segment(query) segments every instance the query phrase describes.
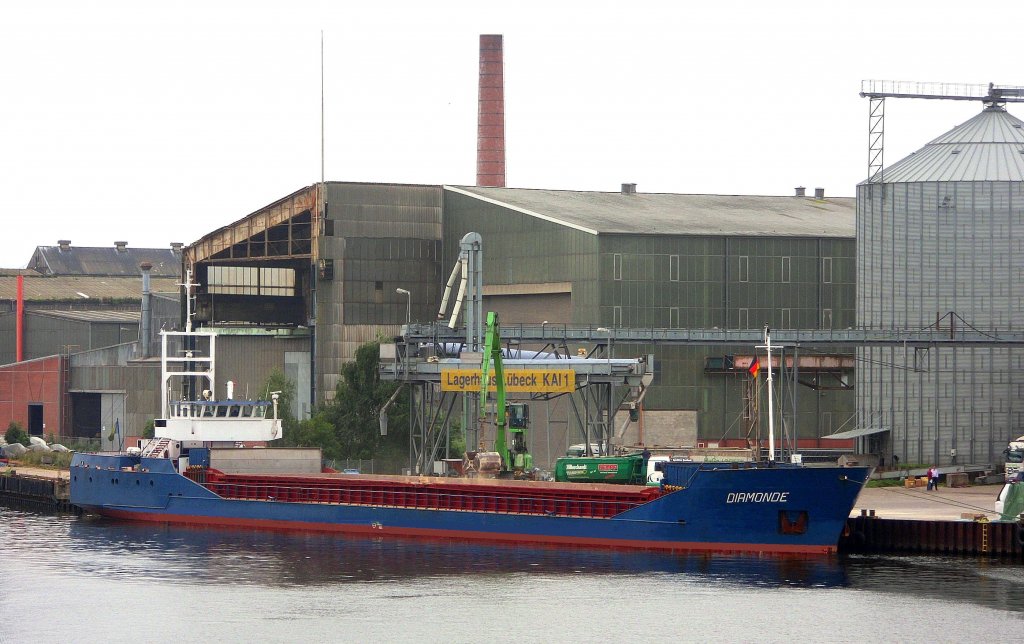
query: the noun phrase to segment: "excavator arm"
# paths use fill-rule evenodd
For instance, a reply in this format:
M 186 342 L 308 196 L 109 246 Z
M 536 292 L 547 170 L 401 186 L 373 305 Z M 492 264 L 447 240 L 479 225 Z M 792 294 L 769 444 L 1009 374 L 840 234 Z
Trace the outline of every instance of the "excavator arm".
M 501 344 L 499 319 L 496 312 L 488 312 L 486 317 L 485 336 L 485 344 L 482 359 L 482 370 L 479 411 L 479 424 L 481 431 L 479 435 L 483 435 L 482 429 L 486 421 L 486 414 L 489 384 L 492 370 L 495 381 L 496 394 L 495 417 L 496 430 L 494 451 L 500 455 L 503 469 L 508 469 L 510 465 L 509 452 L 507 443 L 505 403 L 506 396 Z

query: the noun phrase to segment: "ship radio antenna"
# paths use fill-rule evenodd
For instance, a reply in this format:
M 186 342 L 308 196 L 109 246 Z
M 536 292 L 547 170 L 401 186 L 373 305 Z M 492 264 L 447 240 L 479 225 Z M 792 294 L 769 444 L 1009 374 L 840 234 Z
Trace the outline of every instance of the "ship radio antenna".
M 185 320 L 185 331 L 191 334 L 192 330 L 192 288 L 198 286 L 198 284 L 192 282 L 192 273 L 191 269 L 186 269 L 184 282 L 177 285 L 185 288 L 186 311 Z

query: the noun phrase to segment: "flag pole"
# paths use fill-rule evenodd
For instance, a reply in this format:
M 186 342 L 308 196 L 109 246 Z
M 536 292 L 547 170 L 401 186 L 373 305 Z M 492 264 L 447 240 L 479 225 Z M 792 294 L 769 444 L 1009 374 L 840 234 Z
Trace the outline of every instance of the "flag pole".
M 765 324 L 764 331 L 765 347 L 767 352 L 768 360 L 767 378 L 768 418 L 769 460 L 770 464 L 775 461 L 774 432 L 773 422 L 774 416 L 773 410 L 772 367 L 770 332 L 769 326 Z

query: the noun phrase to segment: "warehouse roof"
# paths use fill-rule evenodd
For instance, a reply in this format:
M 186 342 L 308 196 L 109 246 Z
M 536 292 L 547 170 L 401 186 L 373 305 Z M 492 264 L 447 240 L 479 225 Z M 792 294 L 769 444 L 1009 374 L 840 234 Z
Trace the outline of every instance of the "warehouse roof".
M 140 276 L 140 263 L 147 262 L 152 265 L 151 273 L 152 277 L 179 277 L 181 269 L 181 252 L 179 243 L 165 249 L 143 248 L 129 248 L 125 242 L 118 242 L 109 247 L 76 247 L 66 240 L 62 240 L 57 246 L 38 246 L 28 263 L 28 268 L 47 275 Z
M 133 277 L 63 276 L 49 276 L 24 274 L 24 297 L 26 301 L 136 300 L 141 301 L 142 281 L 141 274 Z M 151 279 L 151 290 L 155 293 L 179 293 L 178 279 L 159 277 Z M 12 301 L 16 299 L 16 276 L 4 275 L 0 277 L 0 300 Z
M 103 323 L 138 324 L 141 317 L 141 311 L 97 310 L 36 310 L 27 312 L 32 315 L 38 315 L 84 322 Z
M 734 236 L 798 236 L 851 238 L 855 237 L 855 199 L 782 196 L 708 195 L 574 191 L 455 186 L 445 186 L 446 190 L 480 199 L 533 216 L 595 234 L 727 235 Z
M 882 179 L 885 183 L 972 181 L 1024 181 L 1024 123 L 999 106 L 989 106 L 976 116 L 952 129 L 902 160 L 883 170 Z

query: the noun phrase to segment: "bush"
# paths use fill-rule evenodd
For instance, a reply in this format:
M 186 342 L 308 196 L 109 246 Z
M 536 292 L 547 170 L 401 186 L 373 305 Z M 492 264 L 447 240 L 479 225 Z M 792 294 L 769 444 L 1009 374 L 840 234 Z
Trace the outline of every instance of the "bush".
M 51 467 L 61 469 L 67 469 L 70 465 L 73 455 L 71 452 L 37 452 L 31 451 L 17 458 L 18 462 L 25 466 L 46 467 Z
M 7 444 L 21 443 L 23 445 L 27 447 L 30 445 L 29 436 L 28 434 L 17 421 L 11 421 L 4 437 Z
M 889 478 L 885 479 L 871 479 L 866 483 L 866 487 L 870 488 L 891 487 L 903 487 L 904 485 L 903 480 L 899 478 Z

